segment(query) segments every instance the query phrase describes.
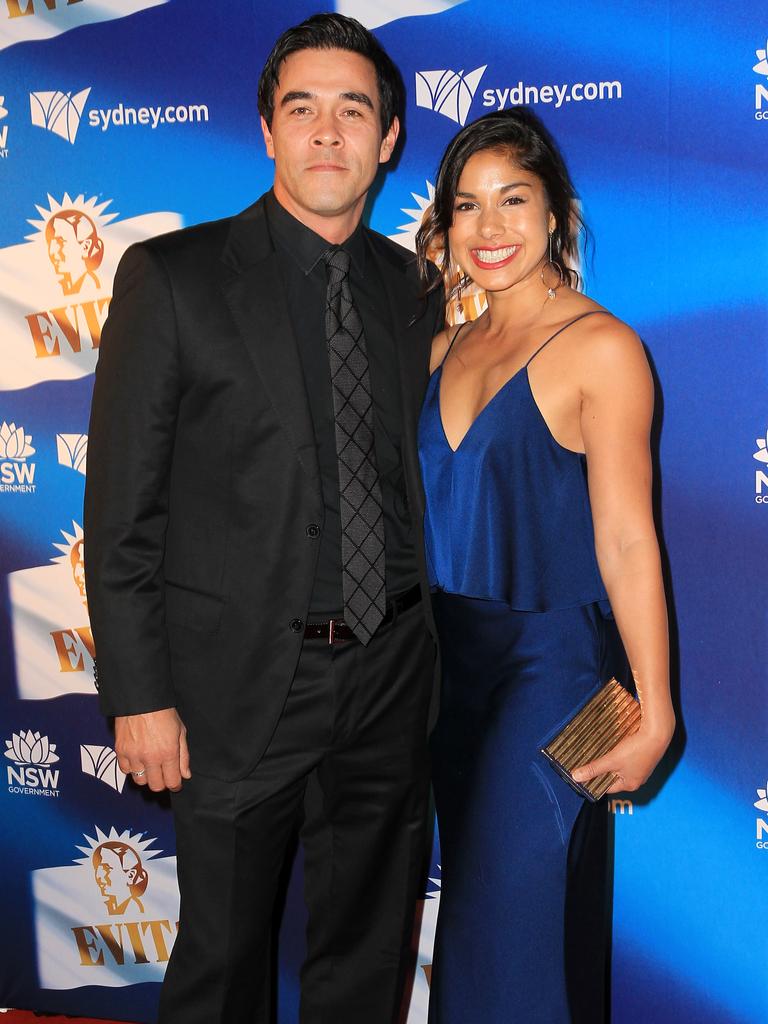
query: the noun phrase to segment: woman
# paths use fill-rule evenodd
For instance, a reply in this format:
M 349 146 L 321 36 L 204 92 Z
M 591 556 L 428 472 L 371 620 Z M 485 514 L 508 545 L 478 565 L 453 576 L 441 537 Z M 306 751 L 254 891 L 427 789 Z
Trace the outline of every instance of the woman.
M 446 253 L 445 276 L 456 274 L 485 290 L 489 307 L 479 318 L 434 338 L 431 377 L 418 431 L 427 503 L 426 537 L 444 669 L 441 711 L 433 742 L 434 780 L 442 860 L 442 890 L 432 977 L 431 1024 L 559 1024 L 603 1021 L 601 978 L 592 989 L 572 970 L 574 959 L 601 966 L 600 896 L 574 922 L 568 880 L 587 878 L 585 835 L 593 809 L 546 764 L 538 749 L 609 676 L 609 603 L 633 674 L 642 710 L 641 729 L 603 758 L 572 773 L 581 782 L 609 770 L 618 776 L 610 792 L 636 790 L 648 777 L 670 742 L 675 722 L 669 694 L 667 622 L 658 548 L 652 517 L 649 439 L 654 388 L 643 348 L 632 330 L 575 288 L 578 229 L 574 189 L 561 156 L 542 123 L 524 107 L 487 115 L 463 129 L 449 145 L 438 173 L 434 204 L 417 237 L 421 267 L 435 247 Z M 594 805 L 604 823 L 605 805 Z

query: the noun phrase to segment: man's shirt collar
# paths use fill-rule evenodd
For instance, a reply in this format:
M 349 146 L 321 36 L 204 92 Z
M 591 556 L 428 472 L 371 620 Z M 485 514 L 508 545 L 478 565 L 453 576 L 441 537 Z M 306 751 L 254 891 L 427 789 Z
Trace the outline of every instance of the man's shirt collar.
M 274 242 L 286 250 L 296 262 L 304 274 L 308 275 L 331 246 L 329 242 L 297 219 L 282 206 L 271 189 L 266 196 L 266 206 L 269 228 Z M 350 255 L 355 271 L 362 276 L 365 270 L 365 241 L 361 221 L 352 233 L 340 247 L 346 250 Z

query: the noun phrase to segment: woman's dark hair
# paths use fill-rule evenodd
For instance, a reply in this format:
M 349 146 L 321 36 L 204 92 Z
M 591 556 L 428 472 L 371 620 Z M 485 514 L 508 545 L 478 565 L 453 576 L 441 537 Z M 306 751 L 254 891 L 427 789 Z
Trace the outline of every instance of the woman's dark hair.
M 428 254 L 437 251 L 448 254 L 448 232 L 453 220 L 454 206 L 460 177 L 469 158 L 478 152 L 488 150 L 504 152 L 522 168 L 536 175 L 543 184 L 549 208 L 556 222 L 552 238 L 552 260 L 559 269 L 564 282 L 572 287 L 579 287 L 580 275 L 567 261 L 577 261 L 579 232 L 588 233 L 576 204 L 577 196 L 564 160 L 554 140 L 539 118 L 528 107 L 516 106 L 503 111 L 490 113 L 464 127 L 448 145 L 441 161 L 436 181 L 434 201 L 416 236 L 418 263 L 422 280 L 430 292 L 440 285 L 441 279 L 429 275 Z M 444 263 L 444 274 L 448 274 L 448 265 Z
M 401 76 L 394 63 L 370 31 L 355 19 L 334 13 L 324 13 L 311 16 L 299 25 L 289 28 L 279 37 L 267 59 L 261 74 L 258 87 L 258 109 L 270 129 L 274 110 L 274 97 L 282 64 L 291 54 L 305 50 L 339 49 L 359 54 L 373 63 L 376 74 L 381 111 L 382 136 L 388 131 L 395 116 L 399 116 L 403 110 L 404 90 Z

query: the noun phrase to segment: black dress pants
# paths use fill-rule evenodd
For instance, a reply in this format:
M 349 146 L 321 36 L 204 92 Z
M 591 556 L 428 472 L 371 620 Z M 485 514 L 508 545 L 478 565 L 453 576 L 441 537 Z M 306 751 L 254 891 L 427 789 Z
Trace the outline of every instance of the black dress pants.
M 270 1020 L 271 933 L 275 897 L 287 850 L 298 832 L 304 848 L 305 897 L 308 909 L 307 958 L 301 973 L 301 1024 L 394 1024 L 401 995 L 418 885 L 426 851 L 428 788 L 427 715 L 435 647 L 425 628 L 423 612 L 417 604 L 379 631 L 366 648 L 354 640 L 331 646 L 321 640 L 306 640 L 285 708 L 266 753 L 250 777 L 233 783 L 195 775 L 173 797 L 181 900 L 180 927 L 161 994 L 159 1024 L 267 1024 Z

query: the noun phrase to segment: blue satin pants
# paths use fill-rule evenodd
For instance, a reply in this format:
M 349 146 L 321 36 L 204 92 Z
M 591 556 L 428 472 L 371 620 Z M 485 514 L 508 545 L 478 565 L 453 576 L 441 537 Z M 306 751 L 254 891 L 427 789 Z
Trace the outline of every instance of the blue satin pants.
M 600 1024 L 607 1019 L 607 953 L 610 913 L 609 817 L 604 801 L 590 806 L 551 769 L 538 750 L 608 676 L 611 623 L 604 619 L 597 604 L 541 613 L 513 611 L 506 604 L 437 592 L 433 595 L 443 663 L 441 711 L 432 742 L 433 776 L 440 838 L 442 882 L 430 1003 L 429 1024 Z

